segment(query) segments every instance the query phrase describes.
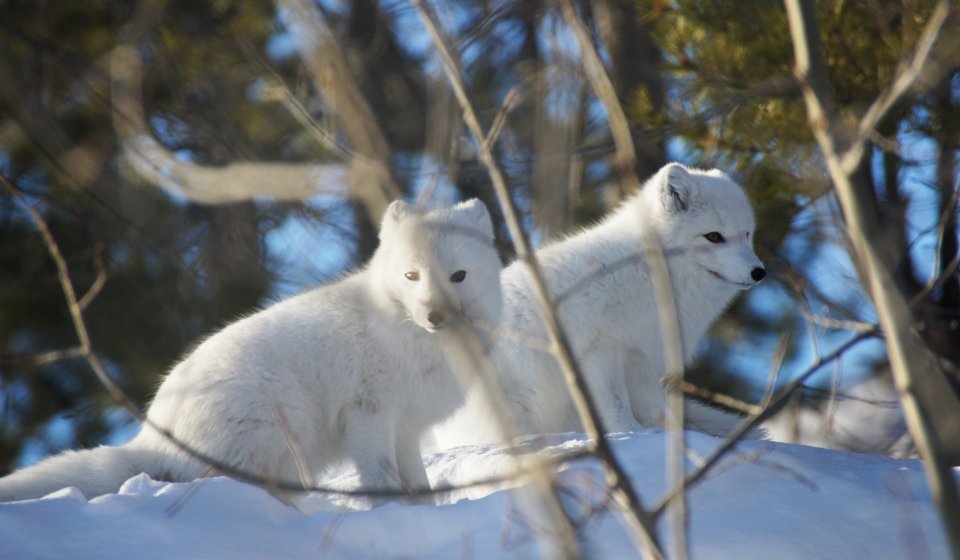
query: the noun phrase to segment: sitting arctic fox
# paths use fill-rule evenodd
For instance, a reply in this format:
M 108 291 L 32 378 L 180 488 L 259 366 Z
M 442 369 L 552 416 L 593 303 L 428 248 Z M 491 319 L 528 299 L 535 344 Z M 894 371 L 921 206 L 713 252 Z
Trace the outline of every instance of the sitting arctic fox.
M 476 199 L 445 209 L 420 212 L 399 201 L 391 203 L 382 220 L 379 247 L 366 268 L 336 282 L 286 300 L 232 324 L 208 339 L 176 366 L 162 384 L 146 415 L 153 425 L 165 429 L 192 449 L 245 473 L 286 484 L 300 484 L 303 465 L 312 477 L 342 459 L 355 461 L 363 488 L 407 489 L 429 487 L 419 447 L 421 433 L 450 414 L 463 402 L 463 389 L 445 359 L 444 346 L 455 343 L 449 333 L 477 323 L 496 324 L 500 313 L 499 274 L 502 267 L 493 246 L 493 228 L 486 207 Z M 116 491 L 126 479 L 142 472 L 162 480 L 187 481 L 214 473 L 146 425 L 129 444 L 66 452 L 0 479 L 0 502 L 39 497 L 63 487 L 76 486 L 88 497 Z
M 665 166 L 615 212 L 595 226 L 539 249 L 536 253 L 561 322 L 588 383 L 607 432 L 619 432 L 664 426 L 667 397 L 662 383 L 666 368 L 655 295 L 641 241 L 643 235 L 654 235 L 663 248 L 673 286 L 685 360 L 689 362 L 706 330 L 739 292 L 757 284 L 766 272 L 751 247 L 755 223 L 750 203 L 741 188 L 718 170 L 703 171 L 672 164 Z M 490 355 L 518 432 L 525 434 L 578 431 L 582 428 L 554 356 L 544 351 L 546 336 L 522 262 L 505 267 L 501 275 L 504 306 L 501 329 Z M 470 395 L 468 405 L 432 432 L 438 448 L 500 440 L 496 424 L 478 396 Z M 686 426 L 717 435 L 726 435 L 740 419 L 736 416 L 688 399 L 685 406 Z

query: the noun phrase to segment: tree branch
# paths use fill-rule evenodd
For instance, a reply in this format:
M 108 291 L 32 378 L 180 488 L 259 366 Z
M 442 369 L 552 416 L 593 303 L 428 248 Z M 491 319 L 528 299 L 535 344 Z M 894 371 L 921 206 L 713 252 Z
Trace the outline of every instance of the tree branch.
M 364 201 L 369 215 L 374 219 L 380 218 L 390 201 L 402 197 L 391 173 L 391 150 L 386 138 L 377 121 L 375 114 L 364 97 L 350 72 L 343 52 L 320 9 L 311 0 L 276 0 L 282 19 L 292 35 L 306 67 L 311 76 L 327 110 L 331 112 L 354 154 L 350 169 L 350 183 L 359 198 Z
M 779 391 L 765 404 L 760 412 L 745 419 L 725 440 L 717 449 L 706 458 L 696 471 L 686 476 L 683 482 L 682 488 L 688 489 L 700 481 L 715 464 L 735 446 L 738 441 L 768 418 L 783 405 L 797 389 L 801 388 L 804 382 L 824 365 L 838 358 L 845 352 L 860 342 L 875 335 L 877 330 L 857 334 L 825 356 L 818 356 L 808 368 L 787 385 Z M 660 515 L 674 497 L 680 493 L 681 487 L 671 488 L 669 493 L 651 510 L 654 515 Z
M 947 63 L 928 64 L 938 42 L 943 35 L 945 24 L 951 11 L 949 0 L 940 0 L 936 5 L 918 41 L 913 55 L 908 63 L 901 66 L 894 81 L 874 102 L 861 119 L 849 150 L 842 158 L 843 167 L 850 174 L 856 169 L 863 157 L 863 152 L 868 140 L 878 135 L 875 128 L 902 97 L 915 88 L 921 80 L 929 84 L 938 82 L 945 71 L 955 68 L 954 63 L 960 59 L 960 50 L 950 47 L 943 52 L 953 59 Z M 958 30 L 953 26 L 952 31 L 955 35 Z
M 463 80 L 460 65 L 453 57 L 447 41 L 440 31 L 431 8 L 420 0 L 411 0 L 440 55 L 444 70 L 463 112 L 464 121 L 473 136 L 479 152 L 479 158 L 488 171 L 519 258 L 525 264 L 530 284 L 555 355 L 588 438 L 605 469 L 611 487 L 625 513 L 640 548 L 653 558 L 662 558 L 657 544 L 655 531 L 639 499 L 605 439 L 601 419 L 579 366 L 573 357 L 571 347 L 552 304 L 542 271 L 520 223 L 518 211 L 512 199 L 503 174 L 477 116 Z
M 122 45 L 115 48 L 110 58 L 112 111 L 114 126 L 123 145 L 126 160 L 141 178 L 172 195 L 200 204 L 224 204 L 261 198 L 298 201 L 318 195 L 350 196 L 347 186 L 347 167 L 343 164 L 318 164 L 263 162 L 239 162 L 220 167 L 210 167 L 195 164 L 180 158 L 161 145 L 150 132 L 140 99 L 141 81 L 141 63 L 139 55 L 134 47 Z
M 654 234 L 645 234 L 640 241 L 648 263 L 654 290 L 665 359 L 665 383 L 667 394 L 666 426 L 668 433 L 665 470 L 667 487 L 678 487 L 680 491 L 671 502 L 669 512 L 671 543 L 670 556 L 678 560 L 687 558 L 686 516 L 686 500 L 682 483 L 685 469 L 684 400 L 682 388 L 684 367 L 682 341 L 672 282 L 659 239 Z M 603 64 L 587 30 L 580 20 L 571 0 L 561 0 L 561 10 L 564 18 L 574 34 L 588 79 L 607 112 L 607 118 L 616 148 L 614 163 L 619 179 L 625 186 L 622 192 L 635 193 L 642 187 L 636 173 L 636 153 L 629 122 L 622 108 L 613 83 Z
M 931 491 L 955 557 L 960 557 L 960 505 L 953 473 L 944 457 L 933 418 L 940 414 L 941 421 L 957 414 L 957 402 L 933 355 L 916 332 L 910 308 L 898 290 L 877 243 L 884 238 L 878 216 L 868 210 L 866 186 L 854 182 L 853 171 L 861 165 L 863 149 L 846 150 L 827 81 L 826 68 L 815 24 L 813 3 L 808 0 L 785 0 L 797 63 L 795 71 L 802 88 L 811 127 L 823 153 L 845 220 L 855 259 L 859 262 L 863 282 L 876 307 L 878 318 L 886 339 L 891 368 L 910 432 L 920 452 Z M 928 25 L 927 31 L 939 29 L 942 22 L 934 18 Z M 879 121 L 885 113 L 880 106 L 870 118 Z M 879 99 L 896 98 L 892 88 Z M 926 30 L 923 36 L 930 39 Z

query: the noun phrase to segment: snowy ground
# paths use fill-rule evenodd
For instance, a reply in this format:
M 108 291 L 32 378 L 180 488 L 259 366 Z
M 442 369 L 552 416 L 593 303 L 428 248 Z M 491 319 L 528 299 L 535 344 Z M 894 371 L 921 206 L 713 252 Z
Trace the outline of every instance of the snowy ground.
M 0 558 L 145 558 L 227 558 L 531 558 L 545 552 L 521 510 L 521 493 L 516 489 L 475 491 L 450 498 L 442 507 L 393 502 L 371 508 L 369 502 L 308 496 L 298 511 L 276 500 L 260 489 L 221 477 L 188 484 L 158 483 L 140 475 L 127 482 L 119 493 L 87 501 L 74 490 L 65 490 L 42 499 L 0 505 Z M 948 549 L 918 461 L 893 459 L 762 441 L 743 442 L 689 496 L 690 557 L 694 559 L 735 559 L 948 558 Z M 639 558 L 616 513 L 603 509 L 603 480 L 594 461 L 579 461 L 561 474 L 565 506 L 577 522 L 584 556 L 595 558 Z M 663 433 L 612 436 L 614 447 L 646 505 L 658 500 L 664 491 Z M 454 482 L 503 469 L 510 461 L 500 448 L 463 448 L 428 458 L 431 480 Z M 706 455 L 721 440 L 696 433 L 687 434 L 693 458 Z M 547 439 L 546 454 L 576 448 L 583 442 L 579 435 Z M 336 483 L 350 484 L 352 476 L 344 474 Z

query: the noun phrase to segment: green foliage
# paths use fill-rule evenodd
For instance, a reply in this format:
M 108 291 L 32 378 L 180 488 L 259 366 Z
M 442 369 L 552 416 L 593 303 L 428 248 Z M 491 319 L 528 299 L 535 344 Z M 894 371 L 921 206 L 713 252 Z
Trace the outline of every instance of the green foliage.
M 131 181 L 113 131 L 107 58 L 134 12 L 136 2 L 64 2 L 41 6 L 27 1 L 0 6 L 0 170 L 18 185 L 45 218 L 67 261 L 75 288 L 81 295 L 95 282 L 97 254 L 102 252 L 107 282 L 85 312 L 95 349 L 124 388 L 141 404 L 148 400 L 161 375 L 195 339 L 260 303 L 273 277 L 262 249 L 261 223 L 276 223 L 289 209 L 278 205 L 240 204 L 223 208 L 193 208 Z M 289 70 L 274 68 L 270 74 L 258 60 L 241 54 L 242 49 L 262 51 L 272 29 L 271 5 L 241 2 L 216 4 L 185 2 L 167 9 L 144 47 L 148 59 L 143 99 L 160 141 L 199 162 L 225 163 L 254 156 L 292 159 L 305 154 L 287 151 L 287 140 L 301 130 L 281 106 L 252 102 L 247 95 L 251 84 Z M 117 426 L 109 413 L 116 406 L 82 360 L 76 359 L 31 366 L 32 355 L 78 345 L 54 266 L 25 212 L 8 197 L 3 197 L 0 218 L 0 389 L 0 469 L 13 468 L 26 441 L 34 441 L 34 452 L 97 443 Z M 48 430 L 57 417 L 73 420 L 73 430 Z
M 696 0 L 671 2 L 639 0 L 637 4 L 642 21 L 648 26 L 663 51 L 661 67 L 668 85 L 668 104 L 651 122 L 660 122 L 664 136 L 680 142 L 692 160 L 732 170 L 754 199 L 758 216 L 758 238 L 762 255 L 800 268 L 823 246 L 820 229 L 795 222 L 799 213 L 830 191 L 820 155 L 807 122 L 805 105 L 792 73 L 793 52 L 783 4 L 763 1 Z M 843 120 L 854 124 L 894 78 L 899 64 L 908 56 L 926 23 L 934 3 L 927 1 L 906 4 L 838 1 L 817 2 L 817 20 L 831 87 Z M 915 294 L 926 271 L 911 269 L 908 257 L 914 233 L 903 219 L 906 170 L 929 174 L 930 162 L 902 160 L 898 153 L 873 149 L 869 156 L 877 163 L 865 167 L 876 186 L 877 207 L 885 212 L 891 233 L 890 254 L 906 265 L 901 285 L 908 296 Z M 928 96 L 907 97 L 877 129 L 888 138 L 884 147 L 906 139 L 905 133 L 918 133 L 940 151 L 936 157 L 950 162 L 955 151 L 943 139 L 959 133 L 954 102 L 932 106 Z M 731 315 L 759 334 L 782 331 L 783 317 L 763 318 L 741 305 Z M 940 213 L 944 211 L 956 186 L 953 178 L 938 185 Z M 652 111 L 644 95 L 635 96 L 631 113 L 641 120 Z M 793 292 L 782 266 L 772 266 L 773 281 L 783 283 L 785 292 Z M 936 305 L 953 317 L 955 304 L 942 299 Z M 715 352 L 700 371 L 724 361 Z M 792 255 L 783 243 L 790 235 L 795 242 Z M 946 239 L 956 236 L 956 228 L 947 224 Z M 951 91 L 950 78 L 956 74 L 955 68 L 947 76 L 946 91 Z M 950 250 L 940 256 L 948 261 L 956 251 Z M 723 327 L 721 323 L 715 330 L 714 341 Z

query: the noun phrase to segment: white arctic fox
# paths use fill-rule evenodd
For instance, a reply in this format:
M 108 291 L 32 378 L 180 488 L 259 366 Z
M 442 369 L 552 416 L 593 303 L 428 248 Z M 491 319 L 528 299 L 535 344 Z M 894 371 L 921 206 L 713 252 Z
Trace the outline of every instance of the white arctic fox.
M 453 343 L 450 332 L 477 323 L 496 324 L 501 306 L 499 287 L 500 262 L 493 246 L 493 229 L 487 209 L 476 199 L 448 208 L 421 213 L 398 200 L 389 206 L 382 221 L 379 247 L 366 268 L 336 282 L 286 300 L 232 324 L 210 338 L 177 365 L 162 384 L 147 413 L 152 424 L 164 428 L 193 449 L 237 469 L 275 481 L 296 484 L 302 479 L 297 467 L 305 464 L 312 477 L 340 460 L 352 459 L 357 465 L 364 488 L 395 489 L 429 486 L 418 443 L 423 430 L 451 414 L 464 401 L 461 386 L 445 360 L 444 347 Z M 179 450 L 155 430 L 147 426 L 128 444 L 67 452 L 0 479 L 0 502 L 37 497 L 66 486 L 76 486 L 88 497 L 116 491 L 127 478 L 142 472 L 164 480 L 185 481 L 211 474 L 205 465 Z M 301 459 L 291 450 L 298 446 Z
M 673 283 L 685 360 L 689 361 L 707 329 L 737 294 L 762 280 L 766 272 L 751 246 L 755 223 L 751 207 L 742 189 L 718 170 L 703 171 L 672 164 L 665 166 L 613 214 L 581 233 L 546 245 L 536 252 L 560 319 L 588 383 L 607 431 L 616 432 L 664 426 L 666 395 L 661 383 L 665 373 L 664 351 L 654 291 L 641 243 L 641 234 L 655 234 L 661 243 Z M 547 340 L 522 262 L 505 267 L 501 275 L 504 306 L 501 329 L 491 356 L 519 434 L 578 431 L 582 429 L 554 356 L 529 342 Z M 432 432 L 439 448 L 498 440 L 498 432 L 478 397 L 471 395 L 467 406 Z M 729 432 L 739 419 L 734 415 L 688 400 L 685 407 L 687 426 L 718 435 Z

